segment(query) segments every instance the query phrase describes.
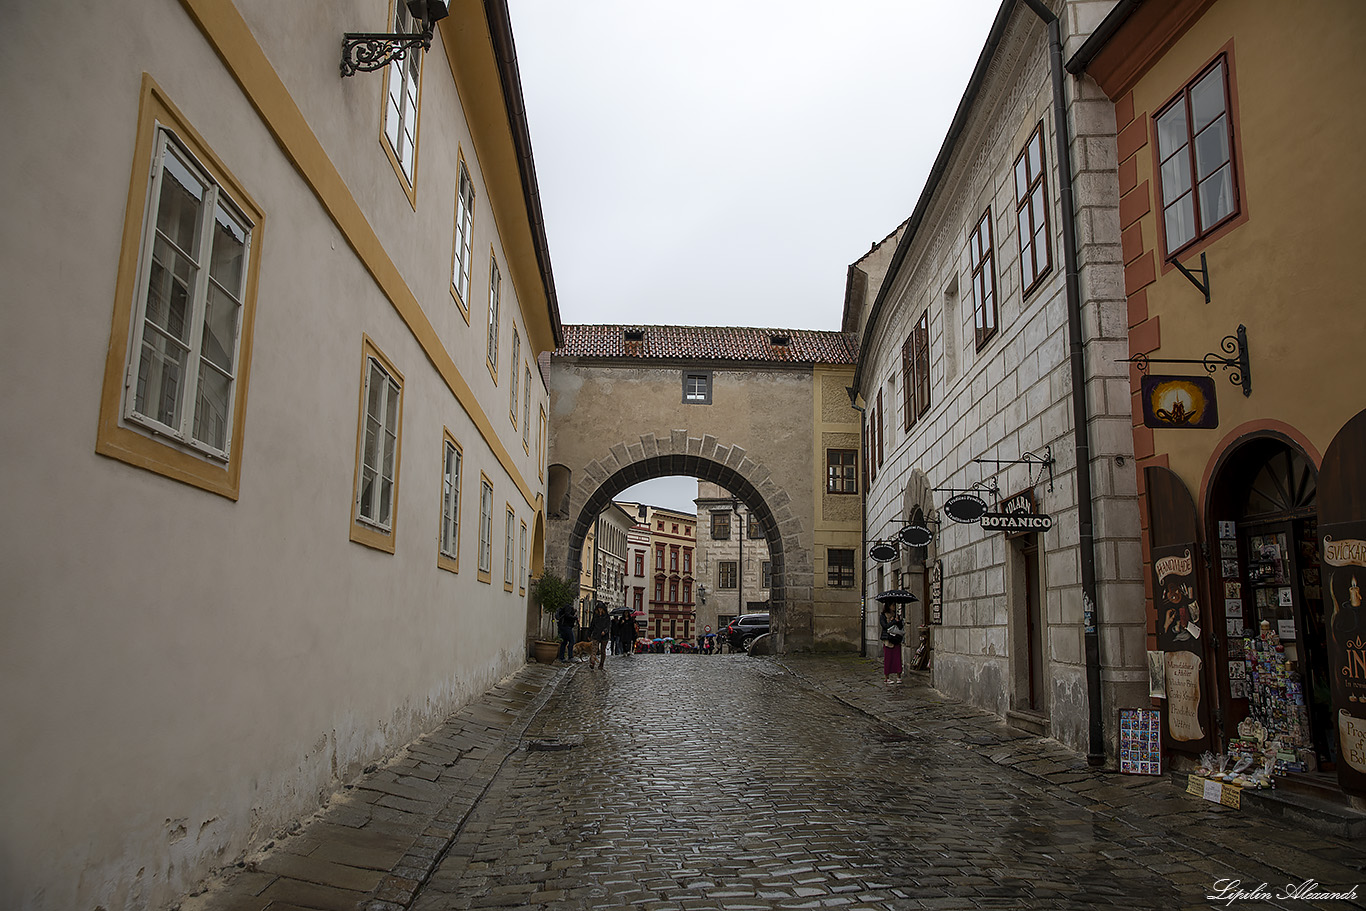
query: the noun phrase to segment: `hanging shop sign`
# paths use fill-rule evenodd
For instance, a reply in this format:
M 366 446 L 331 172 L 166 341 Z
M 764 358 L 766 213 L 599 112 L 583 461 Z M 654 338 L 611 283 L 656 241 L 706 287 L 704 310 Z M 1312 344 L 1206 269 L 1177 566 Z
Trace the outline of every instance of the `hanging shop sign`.
M 897 554 L 897 549 L 894 544 L 886 541 L 877 541 L 870 547 L 870 555 L 876 562 L 888 562 L 896 558 Z
M 989 512 L 982 515 L 980 521 L 981 527 L 985 530 L 997 530 L 1009 532 L 1039 532 L 1051 529 L 1053 521 L 1051 515 L 999 512 Z
M 959 493 L 946 501 L 942 510 L 954 521 L 965 524 L 970 524 L 979 521 L 987 512 L 986 504 L 980 497 L 969 493 Z
M 1009 535 L 1046 531 L 1051 529 L 1053 521 L 1050 515 L 1037 513 L 1032 490 L 1027 489 L 1001 502 L 1000 510 L 985 513 L 980 520 L 983 529 L 1004 531 Z
M 1212 429 L 1219 425 L 1214 377 L 1145 375 L 1140 378 L 1141 395 L 1145 426 L 1151 428 Z
M 925 547 L 931 542 L 933 535 L 930 529 L 924 525 L 918 524 L 909 524 L 902 527 L 898 533 L 898 538 L 909 547 Z
M 1366 582 L 1366 522 L 1358 521 L 1320 526 L 1329 616 L 1328 627 L 1328 661 L 1331 672 L 1333 702 L 1340 754 L 1339 779 L 1346 790 L 1356 793 L 1366 791 L 1366 601 L 1362 593 L 1362 582 Z
M 936 560 L 929 569 L 928 578 L 928 600 L 930 612 L 930 625 L 942 625 L 942 588 L 943 566 L 942 560 Z

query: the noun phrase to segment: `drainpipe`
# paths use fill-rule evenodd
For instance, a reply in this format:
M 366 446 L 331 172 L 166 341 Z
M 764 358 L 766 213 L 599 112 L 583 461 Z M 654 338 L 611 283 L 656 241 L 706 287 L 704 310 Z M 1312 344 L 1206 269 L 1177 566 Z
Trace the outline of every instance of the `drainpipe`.
M 1088 410 L 1086 404 L 1085 365 L 1075 230 L 1073 191 L 1063 73 L 1061 27 L 1058 19 L 1041 0 L 1024 0 L 1025 4 L 1047 24 L 1055 123 L 1056 157 L 1058 162 L 1062 217 L 1071 371 L 1076 471 L 1076 489 L 1079 513 L 1080 568 L 1083 598 L 1084 641 L 1090 722 L 1088 764 L 1101 767 L 1105 761 L 1097 598 Z
M 866 488 L 867 478 L 863 477 L 862 466 L 865 460 L 861 457 L 856 464 L 856 472 L 860 477 L 860 511 L 861 527 L 860 547 L 856 559 L 856 569 L 861 605 L 859 638 L 860 642 L 860 657 L 868 657 L 867 644 L 866 566 L 865 557 L 868 549 L 867 538 L 867 496 L 868 492 Z M 856 387 L 846 387 L 852 407 L 860 413 L 859 456 L 865 456 L 862 449 L 867 429 L 865 408 L 857 405 L 858 391 Z

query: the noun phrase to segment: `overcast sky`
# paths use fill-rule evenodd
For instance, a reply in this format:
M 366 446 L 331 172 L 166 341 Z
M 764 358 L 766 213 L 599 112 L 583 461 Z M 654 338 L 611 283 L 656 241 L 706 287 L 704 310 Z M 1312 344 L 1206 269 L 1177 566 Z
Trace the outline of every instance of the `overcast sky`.
M 911 214 L 981 48 L 1000 0 L 825 0 L 509 0 L 561 318 L 566 323 L 665 324 L 839 330 L 847 268 Z M 695 488 L 664 480 L 670 499 L 639 497 L 655 504 L 690 510 Z

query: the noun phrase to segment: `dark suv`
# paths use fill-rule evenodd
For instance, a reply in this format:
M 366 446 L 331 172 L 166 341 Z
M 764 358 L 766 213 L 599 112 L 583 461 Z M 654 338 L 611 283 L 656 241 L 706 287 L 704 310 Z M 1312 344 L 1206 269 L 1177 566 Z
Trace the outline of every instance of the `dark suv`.
M 770 615 L 767 613 L 743 614 L 728 625 L 723 632 L 727 639 L 731 649 L 735 651 L 748 650 L 750 644 L 754 638 L 769 633 L 770 629 Z

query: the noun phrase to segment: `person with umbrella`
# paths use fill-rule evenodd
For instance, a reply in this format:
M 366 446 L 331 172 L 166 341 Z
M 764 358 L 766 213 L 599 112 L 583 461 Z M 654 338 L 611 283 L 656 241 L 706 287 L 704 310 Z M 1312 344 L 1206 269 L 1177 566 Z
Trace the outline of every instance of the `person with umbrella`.
M 918 598 L 902 588 L 881 593 L 875 597 L 883 606 L 879 618 L 879 629 L 883 650 L 884 683 L 889 685 L 902 683 L 902 648 L 905 636 L 903 619 L 899 605 L 916 602 Z

